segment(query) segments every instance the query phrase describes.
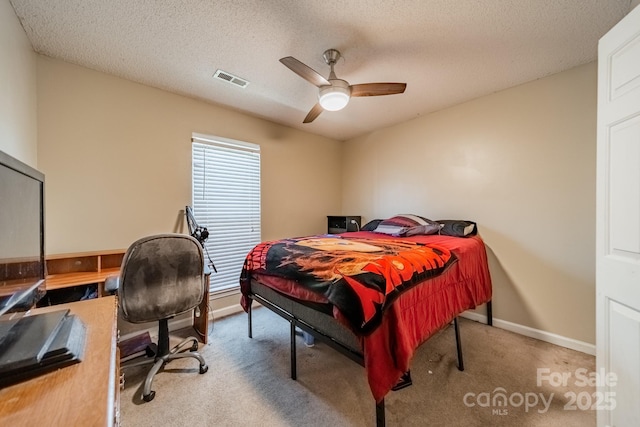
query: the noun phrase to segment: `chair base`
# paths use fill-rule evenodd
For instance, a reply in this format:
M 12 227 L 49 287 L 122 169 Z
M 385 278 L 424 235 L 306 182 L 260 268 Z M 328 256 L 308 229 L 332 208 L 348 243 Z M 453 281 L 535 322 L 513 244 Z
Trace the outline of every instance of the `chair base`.
M 208 371 L 208 367 L 203 357 L 196 351 L 198 348 L 198 340 L 194 337 L 188 337 L 172 348 L 165 354 L 157 354 L 155 358 L 151 358 L 122 365 L 121 368 L 123 369 L 150 364 L 153 364 L 145 379 L 142 397 L 144 401 L 149 402 L 155 398 L 155 391 L 151 389 L 153 380 L 156 374 L 163 368 L 165 364 L 172 360 L 182 358 L 193 358 L 199 360 L 199 373 L 203 374 Z M 187 345 L 192 346 L 186 350 Z M 158 353 L 162 353 L 160 350 Z

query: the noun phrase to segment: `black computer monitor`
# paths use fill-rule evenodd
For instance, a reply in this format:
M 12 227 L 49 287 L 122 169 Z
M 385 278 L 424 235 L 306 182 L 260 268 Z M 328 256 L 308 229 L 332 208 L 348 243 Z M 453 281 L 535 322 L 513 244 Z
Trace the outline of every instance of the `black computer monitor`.
M 80 361 L 84 350 L 85 327 L 82 321 L 66 309 L 26 316 L 22 315 L 32 308 L 45 293 L 45 278 L 46 272 L 44 238 L 44 174 L 1 151 L 0 152 L 0 388 Z
M 44 280 L 45 276 L 44 217 L 44 189 L 45 179 L 42 173 L 0 150 L 0 316 L 5 313 L 25 311 L 33 307 L 45 292 Z

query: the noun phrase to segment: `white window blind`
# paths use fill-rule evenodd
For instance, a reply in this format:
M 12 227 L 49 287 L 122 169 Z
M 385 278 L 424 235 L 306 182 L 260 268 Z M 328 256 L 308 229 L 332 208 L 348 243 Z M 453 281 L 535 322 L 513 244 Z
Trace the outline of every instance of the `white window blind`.
M 217 270 L 210 275 L 210 289 L 211 295 L 239 287 L 240 274 L 246 256 L 254 246 L 261 242 L 260 191 L 260 147 L 254 144 L 195 134 L 192 138 L 192 188 L 193 193 L 192 208 L 197 224 L 208 229 L 209 237 L 204 245 Z

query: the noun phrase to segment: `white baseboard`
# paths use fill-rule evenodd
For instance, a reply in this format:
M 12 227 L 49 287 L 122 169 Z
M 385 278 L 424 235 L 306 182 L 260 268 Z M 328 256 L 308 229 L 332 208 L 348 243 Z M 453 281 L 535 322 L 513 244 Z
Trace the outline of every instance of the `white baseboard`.
M 536 339 L 578 351 L 595 356 L 595 345 L 556 334 L 503 320 L 493 317 L 493 326 Z M 211 311 L 210 315 L 214 319 L 218 319 L 244 311 L 239 303 L 234 305 Z M 171 331 L 188 327 L 192 325 L 192 317 L 182 319 L 169 322 L 169 330 Z M 487 323 L 487 316 L 483 314 L 472 311 L 466 311 L 461 314 L 462 317 L 485 324 Z M 140 334 L 141 331 L 136 331 L 119 338 L 124 340 Z M 157 328 L 151 328 L 147 330 L 151 336 L 157 335 Z
M 220 309 L 214 310 L 210 312 L 210 317 L 214 318 L 212 319 L 217 319 L 221 318 L 244 311 L 239 303 L 234 305 L 225 307 Z
M 493 317 L 493 326 L 536 339 L 578 351 L 595 356 L 596 352 L 595 345 L 584 342 L 545 331 L 525 326 L 499 319 Z M 462 317 L 482 323 L 487 323 L 487 316 L 473 311 L 466 311 L 461 314 Z
M 170 332 L 176 330 L 192 326 L 193 322 L 192 317 L 187 317 L 189 318 L 169 320 L 168 327 Z M 158 333 L 158 329 L 157 326 L 146 329 L 137 330 L 122 336 L 119 339 L 119 341 L 123 341 L 130 338 L 137 336 L 146 331 L 149 333 L 150 337 L 157 337 Z
M 244 312 L 240 304 L 236 304 L 234 305 L 211 311 L 210 314 L 210 318 L 217 319 L 241 312 Z M 169 331 L 172 331 L 193 326 L 193 321 L 191 317 L 187 317 L 183 319 L 169 321 Z M 138 335 L 145 331 L 149 332 L 150 336 L 154 337 L 157 336 L 157 327 L 134 331 L 120 337 L 120 342 Z M 258 304 L 254 301 L 254 307 Z

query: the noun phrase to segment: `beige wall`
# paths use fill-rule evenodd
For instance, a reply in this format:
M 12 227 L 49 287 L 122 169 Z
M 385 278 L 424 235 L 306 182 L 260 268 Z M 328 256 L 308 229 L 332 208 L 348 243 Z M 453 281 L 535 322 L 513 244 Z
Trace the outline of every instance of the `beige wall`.
M 369 219 L 387 217 L 397 213 L 417 213 L 432 219 L 468 219 L 477 221 L 488 248 L 494 285 L 494 317 L 589 343 L 595 343 L 595 311 L 594 306 L 596 90 L 596 64 L 592 63 L 571 70 L 487 96 L 346 142 L 343 155 L 343 210 Z
M 324 232 L 326 225 L 325 215 L 340 211 L 340 188 L 342 180 L 340 165 L 341 146 L 338 141 L 316 136 L 195 100 L 46 57 L 38 57 L 38 139 L 39 168 L 47 177 L 46 208 L 47 254 L 123 248 L 143 235 L 177 230 L 177 224 L 183 225 L 183 208 L 191 203 L 191 133 L 195 132 L 252 142 L 261 145 L 262 189 L 262 239 L 267 239 Z M 324 173 L 310 173 L 321 164 Z
M 0 1 L 0 150 L 37 169 L 36 79 L 36 55 L 33 51 L 30 43 L 9 1 Z
M 182 210 L 190 201 L 190 134 L 196 132 L 259 143 L 262 148 L 263 214 L 263 239 L 324 232 L 326 213 L 362 214 L 366 220 L 401 212 L 416 212 L 432 218 L 462 218 L 476 220 L 488 245 L 495 292 L 495 317 L 587 342 L 594 343 L 594 250 L 596 67 L 591 64 L 456 106 L 342 144 L 201 102 L 44 57 L 37 57 L 37 113 L 36 102 L 35 57 L 12 10 L 3 2 L 0 21 L 0 77 L 9 83 L 9 94 L 0 101 L 0 149 L 42 170 L 47 175 L 47 253 L 123 248 L 140 235 L 173 230 L 182 222 Z M 305 172 L 318 165 L 335 167 L 319 176 Z M 336 158 L 345 158 L 341 170 Z

